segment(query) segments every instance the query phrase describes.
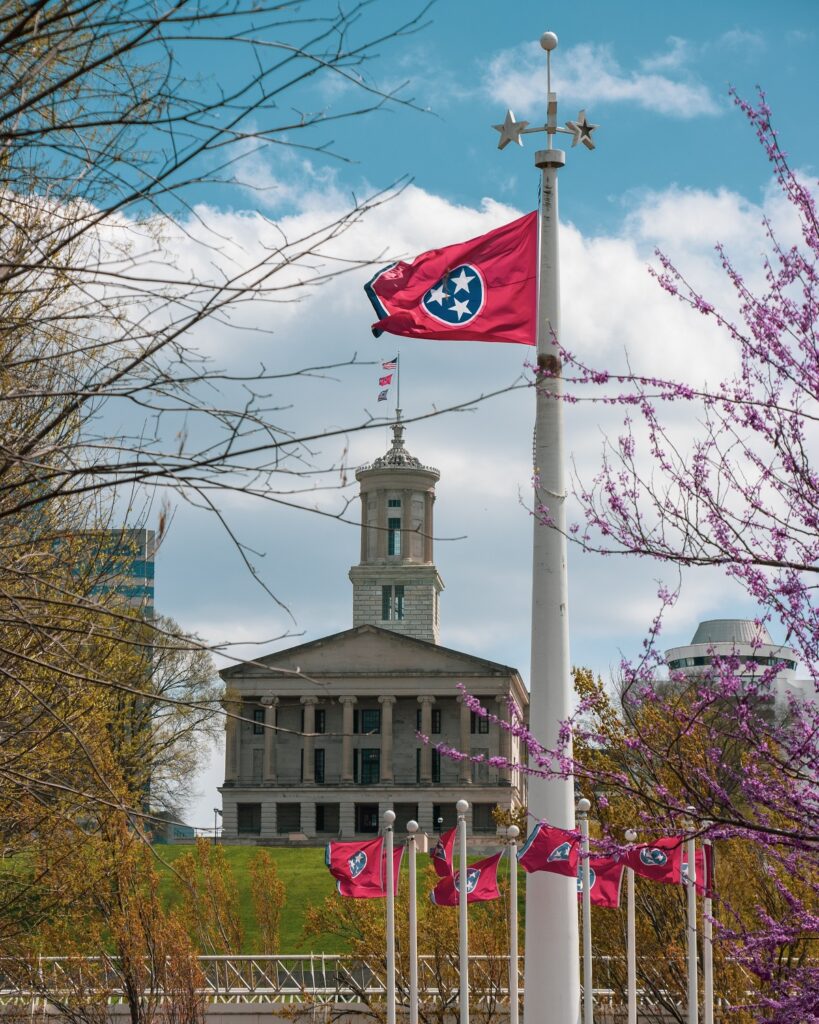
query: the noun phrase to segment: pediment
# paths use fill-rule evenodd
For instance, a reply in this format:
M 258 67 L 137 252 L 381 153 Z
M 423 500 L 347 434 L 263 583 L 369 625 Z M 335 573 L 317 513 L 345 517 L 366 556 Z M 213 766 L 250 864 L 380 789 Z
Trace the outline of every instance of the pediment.
M 221 675 L 227 681 L 239 677 L 246 679 L 266 676 L 269 670 L 318 677 L 409 675 L 483 677 L 500 677 L 518 674 L 513 668 L 468 654 L 369 625 L 364 625 L 261 657 L 254 662 L 246 662 L 222 671 Z

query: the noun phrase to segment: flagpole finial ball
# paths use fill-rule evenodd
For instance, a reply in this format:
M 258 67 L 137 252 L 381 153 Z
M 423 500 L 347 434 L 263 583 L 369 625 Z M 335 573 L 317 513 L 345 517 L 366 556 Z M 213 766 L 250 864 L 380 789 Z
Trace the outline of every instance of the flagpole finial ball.
M 456 807 L 457 813 L 460 815 L 465 815 L 469 809 L 469 805 L 468 801 L 462 799 L 457 802 Z
M 555 32 L 549 31 L 544 32 L 540 38 L 540 44 L 543 49 L 547 51 L 552 51 L 558 46 L 558 38 Z
M 637 836 L 637 832 L 633 829 L 627 829 L 624 834 L 627 842 L 632 843 L 636 840 Z
M 396 818 L 396 815 L 394 811 L 389 809 L 384 812 L 383 819 L 385 825 L 390 826 L 393 824 Z
M 414 820 L 410 820 L 406 826 L 406 830 L 408 834 L 414 835 L 418 831 L 419 827 L 418 822 Z
M 589 800 L 584 797 L 579 800 L 577 804 L 577 811 L 580 813 L 587 814 L 591 808 L 591 804 Z
M 513 840 L 517 839 L 520 833 L 520 829 L 516 825 L 512 824 L 507 829 L 507 837 Z

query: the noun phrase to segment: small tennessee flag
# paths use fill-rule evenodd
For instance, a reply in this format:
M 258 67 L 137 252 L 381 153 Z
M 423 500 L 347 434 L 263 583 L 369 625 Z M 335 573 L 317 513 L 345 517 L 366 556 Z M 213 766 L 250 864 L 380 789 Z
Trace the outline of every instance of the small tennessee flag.
M 385 332 L 405 337 L 503 342 L 531 345 L 536 344 L 537 244 L 537 212 L 532 212 L 519 219 L 476 238 L 423 253 L 411 263 L 398 262 L 377 273 L 364 288 L 379 318 L 372 328 L 376 337 Z
M 493 856 L 476 862 L 467 868 L 467 903 L 480 902 L 498 899 L 500 895 L 497 880 L 497 866 L 502 855 L 502 851 Z M 437 906 L 459 906 L 460 886 L 460 870 L 443 878 L 430 893 L 430 900 Z
M 336 880 L 339 893 L 343 896 L 355 898 L 377 898 L 386 896 L 386 852 L 383 838 L 362 842 L 344 842 L 334 841 L 326 844 L 325 861 L 331 873 Z M 398 878 L 403 851 L 403 846 L 393 852 L 394 884 L 394 891 L 397 892 Z
M 577 876 L 579 857 L 580 837 L 578 833 L 551 826 L 544 822 L 539 822 L 517 855 L 519 864 L 529 873 L 541 871 L 556 873 L 573 878 Z
M 636 874 L 664 884 L 680 884 L 684 841 L 680 836 L 658 838 L 653 842 L 634 845 L 625 849 L 619 859 Z
M 440 835 L 429 855 L 435 872 L 441 877 L 449 877 L 452 873 L 452 855 L 454 842 L 456 835 L 456 827 Z
M 609 858 L 589 858 L 590 902 L 595 905 L 610 908 L 619 908 L 622 878 L 626 867 L 622 861 Z M 583 871 L 582 862 L 578 865 L 577 884 L 577 892 L 578 898 L 582 898 L 583 886 Z
M 708 898 L 713 898 L 714 892 L 714 868 L 713 845 L 707 844 L 698 849 L 695 856 L 696 878 L 694 883 L 697 894 Z M 687 848 L 682 851 L 680 882 L 683 886 L 688 884 Z

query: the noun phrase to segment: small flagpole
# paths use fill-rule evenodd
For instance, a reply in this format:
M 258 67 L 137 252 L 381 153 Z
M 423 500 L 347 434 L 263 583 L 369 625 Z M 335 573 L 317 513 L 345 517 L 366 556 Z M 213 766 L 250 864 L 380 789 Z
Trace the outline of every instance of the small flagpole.
M 697 917 L 696 894 L 696 842 L 693 832 L 693 814 L 696 808 L 688 807 L 686 825 L 690 833 L 687 842 L 687 947 L 688 977 L 688 997 L 687 1024 L 698 1024 L 698 987 L 697 964 Z
M 416 836 L 419 826 L 415 820 L 411 820 L 407 824 L 409 864 L 409 950 L 410 972 L 410 995 L 409 1024 L 418 1024 L 418 960 L 417 937 L 417 889 L 416 866 Z
M 703 840 L 705 876 L 703 880 L 704 899 L 703 904 L 703 1008 L 704 1024 L 714 1024 L 713 958 L 712 902 L 711 891 L 711 884 L 713 877 L 713 869 L 709 873 L 708 853 L 712 853 L 712 839 L 706 835 Z M 703 824 L 709 826 L 710 821 Z
M 400 382 L 400 350 L 396 355 L 396 419 L 401 420 Z
M 633 869 L 627 867 L 627 990 L 628 1024 L 637 1024 L 636 972 L 636 932 L 635 909 L 635 877 Z M 630 829 L 625 832 L 625 839 L 630 844 L 634 843 L 637 838 L 636 830 Z
M 583 1018 L 584 1024 L 593 1024 L 593 997 L 591 923 L 589 842 L 589 824 L 588 815 L 591 805 L 589 799 L 581 798 L 576 805 L 581 835 L 582 906 L 583 934 Z
M 509 888 L 510 910 L 509 969 L 509 1024 L 518 1024 L 519 1016 L 518 965 L 518 928 L 517 863 L 517 839 L 520 833 L 519 827 L 513 824 L 507 828 L 507 835 L 509 846 L 509 860 L 510 882 Z
M 384 812 L 383 819 L 385 828 L 386 846 L 386 908 L 387 976 L 386 980 L 387 1016 L 387 1024 L 396 1024 L 396 985 L 395 962 L 395 926 L 393 849 L 394 845 L 393 826 L 396 816 L 393 810 L 389 809 Z
M 460 1024 L 469 1024 L 469 975 L 468 952 L 468 935 L 467 848 L 466 819 L 469 803 L 462 799 L 457 802 L 459 849 L 459 941 L 460 995 Z

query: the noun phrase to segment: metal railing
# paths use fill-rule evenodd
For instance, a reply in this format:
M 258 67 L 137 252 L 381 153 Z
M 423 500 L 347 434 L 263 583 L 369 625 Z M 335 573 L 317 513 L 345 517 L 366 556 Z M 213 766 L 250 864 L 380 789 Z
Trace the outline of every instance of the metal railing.
M 208 1004 L 356 1004 L 384 999 L 386 992 L 385 965 L 382 959 L 333 954 L 305 954 L 301 955 L 241 955 L 201 956 L 196 959 L 201 973 L 197 994 Z M 126 1002 L 116 958 L 102 957 L 43 957 L 25 967 L 0 962 L 0 1007 L 43 1006 L 51 1002 L 73 1002 L 81 992 L 83 999 L 92 998 L 113 1006 Z M 475 1007 L 502 1007 L 508 1005 L 508 957 L 470 956 L 470 985 Z M 422 1000 L 455 1007 L 459 997 L 459 978 L 457 957 L 443 958 L 423 955 L 419 957 L 419 990 Z M 397 995 L 400 1003 L 408 1003 L 408 967 L 398 962 Z M 613 1005 L 615 995 L 612 989 L 595 989 L 595 1004 Z M 519 989 L 523 994 L 523 956 L 518 963 Z M 149 984 L 145 991 L 162 997 L 161 986 Z

